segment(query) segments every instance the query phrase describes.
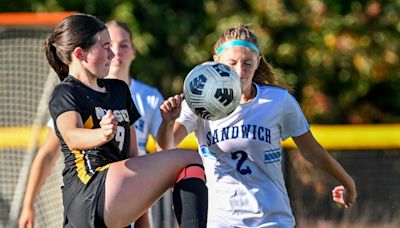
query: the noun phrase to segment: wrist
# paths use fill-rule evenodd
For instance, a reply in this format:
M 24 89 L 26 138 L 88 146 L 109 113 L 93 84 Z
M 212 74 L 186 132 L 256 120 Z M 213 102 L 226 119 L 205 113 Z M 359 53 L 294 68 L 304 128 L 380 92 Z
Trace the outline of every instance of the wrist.
M 100 132 L 96 133 L 99 137 L 99 145 L 102 145 L 110 141 L 113 138 L 113 134 L 112 136 L 107 134 L 106 134 L 105 130 L 104 130 L 101 128 L 96 129 Z
M 344 186 L 346 190 L 349 195 L 355 198 L 357 197 L 356 187 L 355 183 L 353 179 L 351 179 L 350 183 L 348 185 Z
M 22 208 L 33 208 L 34 204 L 33 201 L 24 201 L 23 205 L 22 203 Z

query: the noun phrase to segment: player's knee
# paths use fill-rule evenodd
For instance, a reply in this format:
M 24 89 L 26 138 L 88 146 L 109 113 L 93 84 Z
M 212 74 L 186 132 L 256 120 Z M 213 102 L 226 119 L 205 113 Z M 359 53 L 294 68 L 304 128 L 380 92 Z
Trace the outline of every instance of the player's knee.
M 200 179 L 204 182 L 206 181 L 205 176 L 205 174 L 203 165 L 199 164 L 191 164 L 187 166 L 180 171 L 176 179 L 175 183 L 178 183 L 183 180 L 191 178 L 195 178 Z
M 203 166 L 199 164 L 192 164 L 182 169 L 177 178 L 173 193 L 173 199 L 174 209 L 177 220 L 180 227 L 201 228 L 206 227 L 207 220 L 208 198 L 208 191 L 205 182 L 205 174 Z

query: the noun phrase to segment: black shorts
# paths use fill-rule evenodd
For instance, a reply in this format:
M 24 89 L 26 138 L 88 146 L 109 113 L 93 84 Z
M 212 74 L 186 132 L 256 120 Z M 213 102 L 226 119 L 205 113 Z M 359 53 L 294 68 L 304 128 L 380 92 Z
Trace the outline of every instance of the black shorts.
M 99 228 L 106 227 L 104 221 L 105 188 L 105 182 L 108 169 L 103 170 L 105 171 L 96 172 L 86 184 L 83 184 L 78 178 L 67 185 L 62 187 L 63 202 L 64 208 L 64 227 L 73 228 Z

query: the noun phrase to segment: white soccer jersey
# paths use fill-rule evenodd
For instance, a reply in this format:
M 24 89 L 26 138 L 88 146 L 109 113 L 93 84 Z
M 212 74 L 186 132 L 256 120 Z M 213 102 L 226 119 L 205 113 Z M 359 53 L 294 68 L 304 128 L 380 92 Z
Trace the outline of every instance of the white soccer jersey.
M 160 92 L 159 92 L 157 88 L 148 85 L 135 79 L 131 79 L 129 89 L 130 87 L 131 94 L 137 109 L 141 116 L 135 123 L 136 133 L 137 142 L 139 151 L 139 155 L 144 155 L 146 152 L 146 145 L 149 133 L 156 139 L 158 129 L 161 123 L 162 119 L 161 114 L 159 108 L 162 103 L 164 99 Z
M 281 139 L 301 135 L 309 131 L 309 126 L 296 100 L 285 90 L 277 87 L 256 85 L 257 95 L 251 102 L 239 105 L 235 111 L 225 118 L 215 121 L 207 121 L 197 117 L 189 108 L 184 100 L 181 114 L 177 121 L 183 124 L 188 132 L 194 131 L 199 145 L 199 150 L 204 163 L 209 191 L 208 228 L 253 227 L 277 227 L 281 228 L 294 227 L 295 223 L 285 185 L 281 166 L 282 154 Z

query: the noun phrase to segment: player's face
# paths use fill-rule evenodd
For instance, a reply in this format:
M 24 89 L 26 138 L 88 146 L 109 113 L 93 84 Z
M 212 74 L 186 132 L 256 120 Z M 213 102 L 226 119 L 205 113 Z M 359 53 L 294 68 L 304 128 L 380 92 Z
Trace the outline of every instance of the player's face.
M 259 62 L 260 58 L 254 51 L 247 47 L 241 46 L 232 46 L 224 50 L 217 56 L 215 60 L 229 66 L 235 70 L 240 77 L 241 82 L 243 90 L 244 91 L 251 89 L 252 81 L 255 72 L 258 67 Z
M 109 30 L 105 29 L 98 33 L 98 39 L 96 43 L 86 51 L 86 57 L 85 66 L 88 71 L 92 74 L 99 78 L 104 78 L 109 72 L 111 61 L 114 56 L 114 54 L 110 48 L 110 36 L 108 31 Z
M 133 47 L 129 33 L 122 28 L 116 25 L 112 25 L 108 27 L 110 33 L 111 43 L 111 48 L 115 55 L 116 56 L 112 59 L 110 71 L 110 75 L 114 75 L 118 77 L 120 74 L 119 72 L 129 70 L 130 64 L 134 60 L 135 56 L 135 52 Z

